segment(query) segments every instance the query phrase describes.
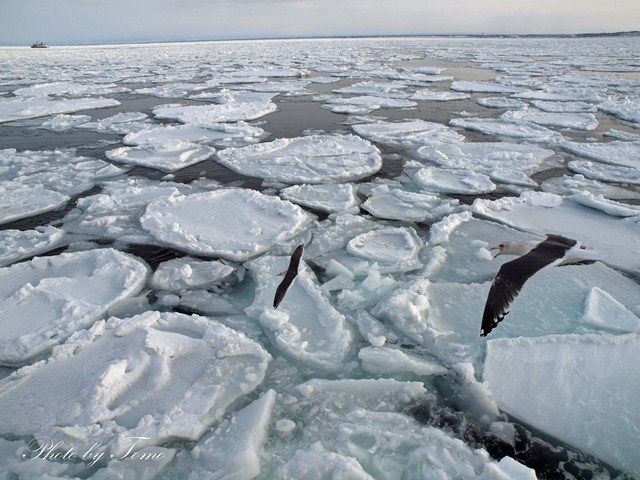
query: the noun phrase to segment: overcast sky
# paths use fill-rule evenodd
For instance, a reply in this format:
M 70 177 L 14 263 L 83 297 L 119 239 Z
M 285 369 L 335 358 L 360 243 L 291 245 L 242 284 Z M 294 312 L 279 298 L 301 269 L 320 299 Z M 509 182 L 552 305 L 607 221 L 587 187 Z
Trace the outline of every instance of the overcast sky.
M 420 34 L 463 33 L 564 33 L 624 31 L 640 29 L 640 0 L 0 0 L 0 45 L 24 45 L 39 40 L 52 44 L 112 43 L 146 41 L 304 36 Z

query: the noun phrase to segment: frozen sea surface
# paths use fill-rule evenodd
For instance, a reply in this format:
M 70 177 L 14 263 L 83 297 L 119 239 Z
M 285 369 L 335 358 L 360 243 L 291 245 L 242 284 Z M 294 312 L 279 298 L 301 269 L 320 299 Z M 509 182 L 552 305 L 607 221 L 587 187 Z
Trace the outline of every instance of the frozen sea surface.
M 617 479 L 640 478 L 637 371 L 640 324 L 640 115 L 640 41 L 638 37 L 549 39 L 431 38 L 339 39 L 262 41 L 0 49 L 0 365 L 0 478 L 278 479 Z M 549 232 L 575 238 L 599 252 L 595 264 L 545 269 L 528 280 L 504 321 L 486 339 L 479 336 L 483 304 L 496 271 L 513 256 L 492 257 L 490 247 L 504 241 L 541 239 Z M 273 309 L 274 294 L 298 244 L 305 246 L 297 275 L 279 306 Z

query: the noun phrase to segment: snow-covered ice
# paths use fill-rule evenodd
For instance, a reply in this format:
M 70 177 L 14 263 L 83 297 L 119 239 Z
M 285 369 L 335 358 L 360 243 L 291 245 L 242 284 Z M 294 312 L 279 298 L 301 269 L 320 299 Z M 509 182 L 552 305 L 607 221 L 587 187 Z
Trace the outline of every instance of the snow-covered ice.
M 450 120 L 450 125 L 474 131 L 478 131 L 485 134 L 512 139 L 517 139 L 525 141 L 534 141 L 538 142 L 554 140 L 560 138 L 560 134 L 543 126 L 521 120 L 510 119 L 464 118 L 459 118 Z
M 482 216 L 522 230 L 534 232 L 539 235 L 543 233 L 556 233 L 578 239 L 591 248 L 602 250 L 605 260 L 623 269 L 636 270 L 640 267 L 640 223 L 637 217 L 626 219 L 608 215 L 602 211 L 587 207 L 569 198 L 543 192 L 524 192 L 519 198 L 504 198 L 496 201 L 476 200 L 473 205 L 473 211 Z
M 17 230 L 0 230 L 0 267 L 5 266 L 23 259 L 43 253 L 54 249 L 62 245 L 64 241 L 65 233 L 63 230 L 52 226 L 47 226 L 25 231 Z
M 276 311 L 272 306 L 275 290 L 282 278 L 277 274 L 286 270 L 290 258 L 277 256 L 263 256 L 245 264 L 256 280 L 256 294 L 252 304 L 246 310 L 247 315 L 256 320 L 261 324 L 277 348 L 293 358 L 317 368 L 333 370 L 339 369 L 351 344 L 352 336 L 343 314 L 336 310 L 322 291 L 318 282 L 309 268 L 302 264 L 299 272 L 283 301 Z
M 2 302 L 3 331 L 0 340 L 0 363 L 7 365 L 25 364 L 63 341 L 77 330 L 88 327 L 101 318 L 117 303 L 138 293 L 144 286 L 148 273 L 148 267 L 134 257 L 111 249 L 100 249 L 74 253 L 64 253 L 54 257 L 37 257 L 28 262 L 20 263 L 0 269 L 1 285 L 0 297 Z
M 449 169 L 430 167 L 424 167 L 417 171 L 413 177 L 414 182 L 422 189 L 434 192 L 464 194 L 477 194 L 490 192 L 495 190 L 496 186 L 487 175 L 476 173 L 470 169 Z
M 521 121 L 530 122 L 548 127 L 577 130 L 594 130 L 600 124 L 593 113 L 551 112 L 540 111 L 533 109 L 526 109 L 512 110 L 503 113 L 500 118 L 506 121 Z
M 567 168 L 572 171 L 583 175 L 588 178 L 597 180 L 634 185 L 640 185 L 640 168 L 629 166 L 609 165 L 596 162 L 581 160 L 568 162 Z
M 142 227 L 159 241 L 197 255 L 220 257 L 236 261 L 244 261 L 268 250 L 281 242 L 289 240 L 307 228 L 311 218 L 296 205 L 275 197 L 270 197 L 255 191 L 231 188 L 188 195 L 157 199 L 148 205 L 140 219 Z
M 354 135 L 312 135 L 298 138 L 282 138 L 266 143 L 261 143 L 240 148 L 229 148 L 218 152 L 216 161 L 242 174 L 288 183 L 331 183 L 358 180 L 377 172 L 382 167 L 382 160 L 378 149 L 369 142 Z
M 374 187 L 370 195 L 362 205 L 365 210 L 378 218 L 420 222 L 439 220 L 440 218 L 453 212 L 457 208 L 458 200 L 446 199 L 434 194 L 408 191 L 404 189 L 383 184 Z
M 368 139 L 388 146 L 397 147 L 415 147 L 427 144 L 438 143 L 455 142 L 464 140 L 464 137 L 444 125 L 438 123 L 426 121 L 418 119 L 419 120 L 409 120 L 398 122 L 380 122 L 355 125 L 351 128 L 359 135 Z
M 91 329 L 78 331 L 47 360 L 22 368 L 5 380 L 0 388 L 0 403 L 5 414 L 0 421 L 1 433 L 45 440 L 55 438 L 69 446 L 86 444 L 85 449 L 97 443 L 104 455 L 97 463 L 104 465 L 110 457 L 121 458 L 134 447 L 136 451 L 179 439 L 198 440 L 210 425 L 220 418 L 231 404 L 257 387 L 264 377 L 270 356 L 259 344 L 213 320 L 193 315 L 150 311 L 138 316 L 124 319 L 114 318 L 98 322 Z M 40 407 L 42 397 L 48 398 L 47 408 Z
M 35 118 L 64 113 L 72 113 L 85 110 L 90 110 L 117 106 L 121 103 L 115 99 L 99 98 L 68 99 L 29 98 L 11 97 L 13 98 L 0 98 L 0 123 L 11 122 L 11 121 Z
M 348 210 L 357 205 L 358 201 L 354 187 L 350 184 L 330 184 L 308 185 L 295 185 L 285 188 L 280 191 L 280 196 L 285 199 L 297 204 L 318 210 L 333 213 Z
M 166 119 L 177 120 L 185 124 L 204 126 L 217 123 L 255 120 L 276 111 L 278 106 L 272 101 L 272 94 L 256 94 L 252 96 L 239 94 L 228 99 L 224 104 L 192 105 L 185 106 L 177 104 L 162 105 L 154 108 L 153 113 L 158 119 Z
M 588 143 L 566 142 L 562 144 L 562 148 L 571 153 L 580 157 L 611 165 L 617 165 L 631 167 L 640 168 L 640 142 L 611 141 L 606 143 Z

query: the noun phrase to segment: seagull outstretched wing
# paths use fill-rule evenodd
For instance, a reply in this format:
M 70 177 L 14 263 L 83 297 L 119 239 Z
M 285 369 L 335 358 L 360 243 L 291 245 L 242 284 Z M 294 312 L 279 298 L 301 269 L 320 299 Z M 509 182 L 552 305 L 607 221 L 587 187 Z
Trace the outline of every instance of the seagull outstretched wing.
M 508 313 L 508 308 L 519 293 L 527 280 L 537 272 L 547 266 L 554 265 L 561 262 L 567 251 L 578 243 L 574 240 L 558 235 L 548 235 L 547 238 L 525 255 L 502 265 L 497 274 L 490 288 L 483 314 L 480 336 L 485 336 L 493 330 L 504 318 Z
M 300 262 L 304 247 L 303 245 L 299 245 L 292 254 L 289 265 L 282 281 L 278 286 L 274 297 L 273 308 L 277 308 L 284 298 L 288 289 L 297 275 Z

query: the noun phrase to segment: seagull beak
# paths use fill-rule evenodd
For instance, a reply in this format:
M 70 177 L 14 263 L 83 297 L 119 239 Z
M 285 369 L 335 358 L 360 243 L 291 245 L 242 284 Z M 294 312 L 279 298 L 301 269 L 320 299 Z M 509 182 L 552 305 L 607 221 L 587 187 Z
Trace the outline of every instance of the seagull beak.
M 498 250 L 498 254 L 497 252 L 493 257 L 493 259 L 497 258 L 502 253 L 502 249 L 498 246 L 494 246 L 489 248 L 489 251 L 496 250 Z

